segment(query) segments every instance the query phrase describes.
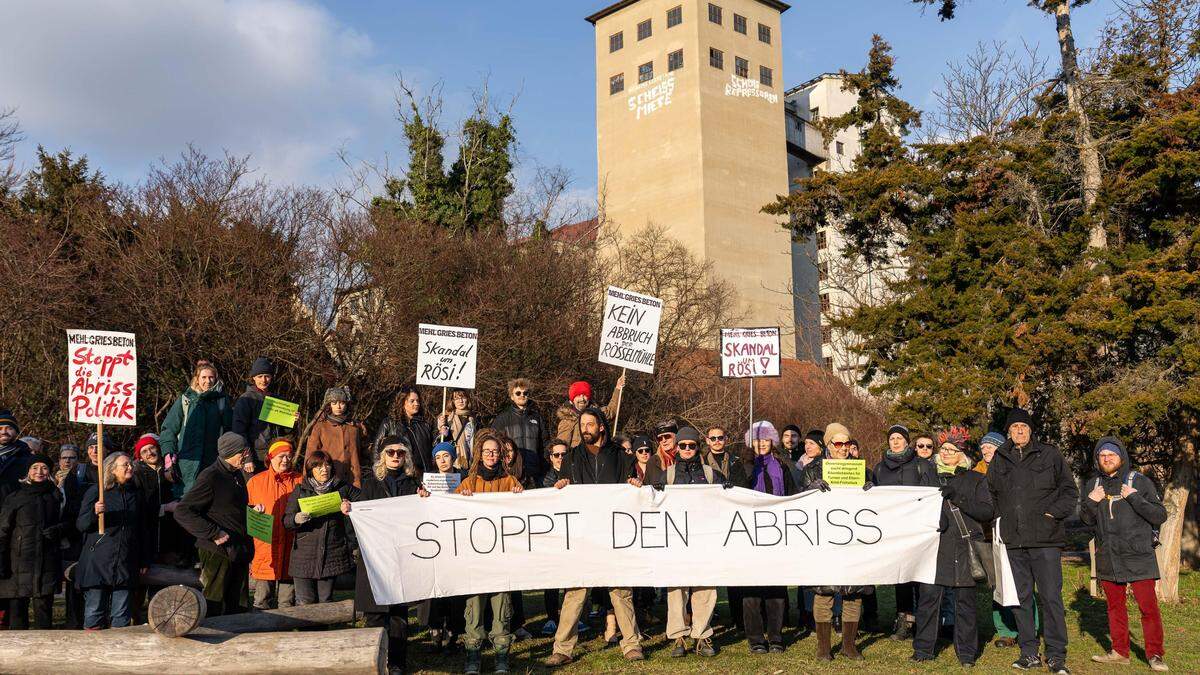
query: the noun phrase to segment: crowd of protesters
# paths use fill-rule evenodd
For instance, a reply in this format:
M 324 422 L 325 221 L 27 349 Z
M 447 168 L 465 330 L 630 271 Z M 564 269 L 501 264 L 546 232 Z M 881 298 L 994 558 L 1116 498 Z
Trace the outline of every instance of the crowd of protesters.
M 428 498 L 431 473 L 460 495 L 569 488 L 581 484 L 628 484 L 635 487 L 703 484 L 744 488 L 781 497 L 832 487 L 823 479 L 822 462 L 862 457 L 851 430 L 837 421 L 807 432 L 758 420 L 743 434 L 664 419 L 645 434 L 614 435 L 612 428 L 623 377 L 607 406 L 599 405 L 588 382 L 574 382 L 550 425 L 532 401 L 532 383 L 520 377 L 508 382 L 509 406 L 485 418 L 468 391 L 454 390 L 444 410 L 430 415 L 417 388 L 401 389 L 396 414 L 385 418 L 373 435 L 355 418 L 349 390 L 328 389 L 314 423 L 295 441 L 287 429 L 258 419 L 276 372 L 269 358 L 254 361 L 244 393 L 231 401 L 212 363 L 198 362 L 189 385 L 169 410 L 158 432 L 141 435 L 129 452 L 94 434 L 81 447 L 22 437 L 15 415 L 0 409 L 0 628 L 23 629 L 53 627 L 54 596 L 63 593 L 64 628 L 97 630 L 144 621 L 147 569 L 156 564 L 195 569 L 211 615 L 333 601 L 337 577 L 354 575 L 354 606 L 368 625 L 385 628 L 390 671 L 404 671 L 410 605 L 380 605 L 373 597 L 348 515 L 356 502 L 412 495 Z M 755 587 L 727 588 L 731 623 L 753 654 L 785 652 L 784 629 L 794 609 L 801 640 L 812 633 L 816 658 L 860 660 L 859 631 L 881 632 L 912 644 L 912 662 L 934 660 L 939 634 L 950 633 L 958 662 L 970 668 L 981 654 L 975 587 L 995 584 L 991 542 L 998 533 L 1007 549 L 1020 606 L 991 606 L 997 649 L 1017 648 L 1013 668 L 1066 673 L 1067 637 L 1060 554 L 1066 543 L 1065 521 L 1076 513 L 1096 534 L 1095 568 L 1107 599 L 1112 651 L 1092 659 L 1109 665 L 1130 663 L 1126 590 L 1131 589 L 1141 613 L 1146 656 L 1154 671 L 1165 671 L 1162 621 L 1155 596 L 1157 528 L 1167 517 L 1153 481 L 1135 471 L 1120 439 L 1101 438 L 1094 449 L 1095 475 L 1079 486 L 1060 450 L 1039 440 L 1029 413 L 1013 408 L 1003 426 L 972 444 L 964 428 L 924 434 L 892 425 L 881 461 L 866 470 L 863 491 L 879 486 L 921 486 L 939 489 L 943 498 L 935 582 L 896 584 L 894 621 L 883 621 L 873 586 Z M 590 616 L 604 616 L 603 638 L 631 661 L 643 660 L 643 632 L 664 597 L 671 657 L 714 657 L 717 587 L 654 588 L 652 578 L 644 588 L 550 589 L 543 592 L 547 620 L 539 632 L 554 639 L 547 666 L 569 664 Z M 415 608 L 438 650 L 465 649 L 465 672 L 480 673 L 484 644 L 492 645 L 495 672 L 508 672 L 511 644 L 529 637 L 521 592 L 431 599 Z M 246 507 L 271 518 L 270 540 L 250 536 Z M 341 507 L 317 514 L 303 508 L 300 500 L 328 495 Z

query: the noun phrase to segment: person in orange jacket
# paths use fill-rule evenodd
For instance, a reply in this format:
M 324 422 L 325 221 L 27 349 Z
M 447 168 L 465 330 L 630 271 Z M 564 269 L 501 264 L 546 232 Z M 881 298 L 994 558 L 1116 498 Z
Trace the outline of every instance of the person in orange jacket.
M 279 607 L 292 607 L 295 603 L 294 585 L 288 575 L 289 559 L 294 533 L 283 526 L 282 519 L 290 494 L 302 479 L 301 474 L 293 469 L 292 462 L 294 451 L 292 443 L 284 438 L 277 438 L 269 445 L 267 454 L 268 466 L 266 470 L 255 475 L 247 483 L 249 506 L 259 512 L 273 516 L 272 540 L 268 543 L 254 538 L 255 553 L 250 568 L 254 599 L 253 608 L 260 610 L 269 609 L 269 603 L 273 590 Z

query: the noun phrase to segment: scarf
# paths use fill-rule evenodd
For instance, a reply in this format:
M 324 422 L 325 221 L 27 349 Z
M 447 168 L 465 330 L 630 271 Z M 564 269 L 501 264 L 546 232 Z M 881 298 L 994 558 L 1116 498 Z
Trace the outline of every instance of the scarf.
M 399 469 L 385 469 L 384 483 L 389 494 L 393 496 L 399 495 L 400 491 L 400 485 L 407 476 Z
M 915 450 L 910 446 L 906 446 L 900 453 L 894 453 L 889 450 L 885 451 L 884 461 L 890 469 L 894 470 L 911 460 L 915 454 Z
M 494 467 L 489 468 L 481 462 L 478 469 L 478 474 L 483 480 L 488 482 L 496 480 L 507 474 L 501 462 L 498 462 Z
M 308 481 L 310 485 L 319 496 L 328 492 L 329 492 L 335 479 L 332 477 L 323 482 L 319 482 L 310 477 Z
M 722 473 L 724 475 L 728 477 L 730 460 L 727 452 L 716 453 L 710 451 L 705 457 L 705 462 Z
M 938 475 L 955 474 L 960 467 L 968 470 L 972 468 L 972 463 L 969 457 L 964 453 L 960 453 L 961 457 L 960 461 L 954 465 L 945 464 L 942 459 L 938 452 L 935 463 L 937 468 Z
M 660 449 L 656 451 L 660 461 L 661 468 L 665 470 L 668 467 L 672 465 L 676 462 L 677 449 L 665 452 Z
M 335 415 L 331 412 L 327 412 L 326 419 L 331 422 L 338 425 L 345 424 L 347 419 L 345 415 Z
M 777 496 L 783 496 L 784 490 L 783 467 L 777 458 L 772 454 L 755 456 L 752 478 L 755 491 L 768 492 L 766 481 L 768 477 L 771 483 L 769 492 Z

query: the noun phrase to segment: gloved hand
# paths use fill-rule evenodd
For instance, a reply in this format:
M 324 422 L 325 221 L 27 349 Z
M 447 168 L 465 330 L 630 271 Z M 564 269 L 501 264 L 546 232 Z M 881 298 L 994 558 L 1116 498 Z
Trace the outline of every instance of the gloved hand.
M 654 484 L 653 483 L 652 488 L 659 491 L 663 491 L 665 489 L 665 485 L 661 483 L 657 483 L 659 484 Z
M 866 481 L 862 487 L 863 491 L 866 491 L 871 489 L 876 486 L 873 482 L 867 481 Z
M 813 489 L 817 489 L 822 492 L 827 492 L 831 491 L 831 487 L 829 483 L 822 479 L 816 479 L 808 485 L 808 488 Z
M 294 518 L 296 524 L 298 525 L 303 524 L 311 520 L 311 514 L 301 511 L 296 514 Z
M 55 540 L 61 538 L 63 526 L 60 524 L 51 525 L 43 529 L 43 537 L 49 540 Z
M 733 482 L 727 481 L 722 484 L 723 489 L 732 489 L 734 486 Z
M 943 497 L 947 499 L 952 500 L 956 494 L 955 484 L 951 483 L 940 487 L 939 491 Z

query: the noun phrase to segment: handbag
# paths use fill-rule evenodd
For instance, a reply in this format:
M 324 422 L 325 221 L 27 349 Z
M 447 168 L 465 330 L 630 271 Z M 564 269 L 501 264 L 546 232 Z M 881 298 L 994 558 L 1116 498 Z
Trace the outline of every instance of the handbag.
M 966 526 L 959 509 L 955 506 L 951 504 L 949 507 L 957 525 L 961 537 L 967 542 L 969 565 L 972 579 L 977 583 L 988 581 L 989 577 L 983 563 L 979 552 L 976 548 L 976 541 L 972 539 L 969 531 Z

